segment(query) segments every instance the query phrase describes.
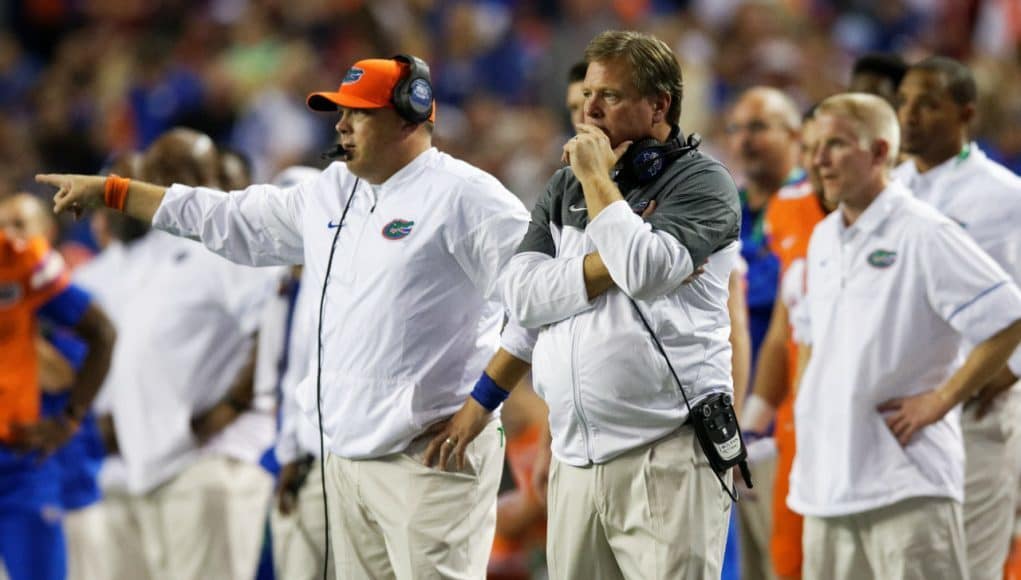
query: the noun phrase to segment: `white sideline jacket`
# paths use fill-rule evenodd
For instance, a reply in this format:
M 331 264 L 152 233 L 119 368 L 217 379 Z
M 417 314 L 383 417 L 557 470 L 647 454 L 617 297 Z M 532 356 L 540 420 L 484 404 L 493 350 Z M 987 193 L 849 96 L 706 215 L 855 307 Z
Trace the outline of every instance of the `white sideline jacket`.
M 367 459 L 400 452 L 431 423 L 455 413 L 465 401 L 479 375 L 501 343 L 500 331 L 505 311 L 499 301 L 497 279 L 527 228 L 528 214 L 519 200 L 489 174 L 431 148 L 377 187 L 356 178 L 341 161 L 333 163 L 316 178 L 285 189 L 270 185 L 257 185 L 231 193 L 176 184 L 169 188 L 153 220 L 153 227 L 198 240 L 213 251 L 238 263 L 261 266 L 303 263 L 310 276 L 322 346 L 322 368 L 299 384 L 296 401 L 308 417 L 317 423 L 317 375 L 321 376 L 321 406 L 323 429 L 333 454 L 350 459 Z M 504 333 L 502 346 L 517 358 L 531 360 L 530 335 L 512 323 Z M 348 199 L 350 208 L 340 224 Z M 323 317 L 318 320 L 321 297 Z M 332 251 L 332 266 L 325 280 Z

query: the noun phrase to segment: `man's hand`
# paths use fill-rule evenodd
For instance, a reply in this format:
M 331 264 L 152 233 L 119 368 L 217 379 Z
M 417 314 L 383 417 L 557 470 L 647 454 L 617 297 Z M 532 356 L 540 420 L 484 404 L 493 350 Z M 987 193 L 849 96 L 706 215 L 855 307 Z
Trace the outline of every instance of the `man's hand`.
M 58 190 L 54 196 L 54 209 L 55 213 L 70 211 L 76 219 L 81 217 L 84 209 L 102 207 L 104 203 L 105 176 L 91 175 L 56 174 L 39 174 L 35 176 L 36 182 L 54 187 Z
M 877 409 L 880 413 L 890 413 L 884 417 L 887 425 L 902 446 L 906 446 L 916 432 L 942 418 L 953 406 L 953 402 L 935 390 L 909 397 L 892 399 L 881 404 Z
M 288 515 L 296 508 L 298 499 L 298 493 L 300 488 L 308 474 L 311 462 L 299 460 L 288 463 L 281 468 L 278 482 L 277 497 L 277 503 L 279 511 L 284 515 Z
M 577 178 L 582 181 L 594 176 L 608 177 L 611 170 L 630 145 L 632 141 L 626 141 L 620 144 L 616 148 L 612 148 L 609 139 L 603 131 L 591 124 L 583 124 L 578 126 L 578 134 L 567 142 L 563 148 L 563 161 L 570 164 Z
M 201 446 L 232 423 L 240 414 L 234 407 L 227 403 L 222 401 L 191 419 L 191 431 Z
M 23 425 L 15 425 L 14 430 L 14 441 L 12 445 L 17 451 L 25 453 L 32 452 L 37 452 L 44 457 L 49 456 L 65 444 L 77 431 L 78 425 L 62 417 L 47 417 L 33 424 Z
M 490 412 L 483 408 L 473 397 L 468 397 L 462 408 L 449 419 L 436 424 L 429 429 L 428 433 L 435 433 L 425 450 L 423 461 L 425 465 L 431 467 L 435 464 L 441 469 L 447 470 L 449 461 L 454 458 L 457 470 L 463 470 L 465 466 L 465 454 L 468 444 L 477 437 L 489 421 Z
M 97 424 L 104 447 L 107 455 L 119 455 L 119 446 L 116 435 L 116 430 L 112 415 L 107 414 L 97 417 Z

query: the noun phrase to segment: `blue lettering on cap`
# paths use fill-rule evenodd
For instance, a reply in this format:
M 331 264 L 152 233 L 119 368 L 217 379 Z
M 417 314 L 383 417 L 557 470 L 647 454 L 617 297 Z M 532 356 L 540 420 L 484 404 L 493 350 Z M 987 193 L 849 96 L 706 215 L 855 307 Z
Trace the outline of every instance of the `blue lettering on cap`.
M 432 90 L 428 82 L 423 79 L 417 79 L 412 82 L 410 93 L 410 99 L 413 105 L 420 110 L 424 110 L 431 107 L 433 98 Z
M 364 74 L 364 70 L 356 67 L 351 67 L 347 72 L 341 84 L 349 84 L 354 83 L 361 79 Z

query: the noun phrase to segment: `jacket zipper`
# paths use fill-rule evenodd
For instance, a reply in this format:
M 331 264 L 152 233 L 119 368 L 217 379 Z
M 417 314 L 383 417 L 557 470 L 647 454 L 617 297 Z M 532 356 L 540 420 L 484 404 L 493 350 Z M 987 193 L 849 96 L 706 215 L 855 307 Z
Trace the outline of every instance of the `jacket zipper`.
M 593 455 L 589 435 L 589 429 L 581 401 L 581 390 L 577 371 L 578 367 L 577 354 L 578 350 L 577 346 L 578 336 L 576 329 L 578 323 L 577 316 L 571 319 L 571 333 L 572 337 L 571 348 L 571 367 L 573 399 L 575 411 L 582 428 L 582 432 L 585 444 L 586 456 L 588 463 L 592 463 L 593 459 Z

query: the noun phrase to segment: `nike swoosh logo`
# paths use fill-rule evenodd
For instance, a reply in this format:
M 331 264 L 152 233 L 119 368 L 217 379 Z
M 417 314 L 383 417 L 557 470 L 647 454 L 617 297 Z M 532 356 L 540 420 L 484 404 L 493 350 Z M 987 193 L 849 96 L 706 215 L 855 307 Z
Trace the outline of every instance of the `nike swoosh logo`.
M 568 207 L 568 211 L 575 212 L 584 212 L 588 209 L 584 206 L 578 206 L 573 204 Z
M 330 229 L 334 229 L 340 226 L 340 224 L 338 223 L 336 223 L 331 220 L 331 221 L 328 222 L 328 228 Z

